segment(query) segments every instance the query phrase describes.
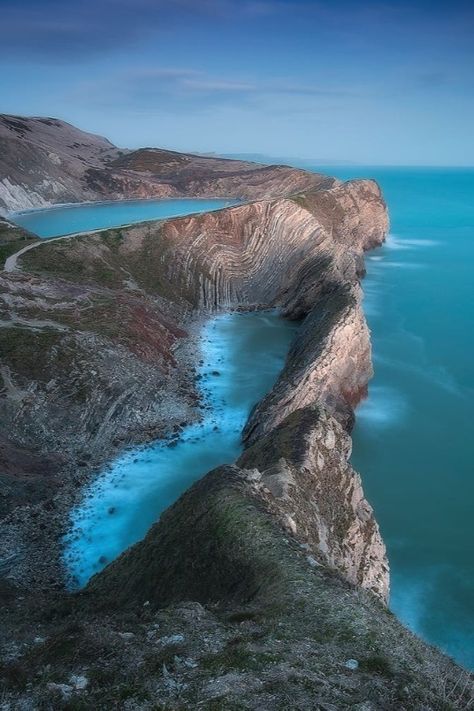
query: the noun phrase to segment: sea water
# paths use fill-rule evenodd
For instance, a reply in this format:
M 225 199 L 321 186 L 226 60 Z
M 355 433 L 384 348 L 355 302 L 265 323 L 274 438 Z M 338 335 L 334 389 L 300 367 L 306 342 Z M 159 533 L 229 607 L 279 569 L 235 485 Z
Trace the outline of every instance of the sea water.
M 96 203 L 84 203 L 76 205 L 64 205 L 51 208 L 9 213 L 9 219 L 42 238 L 50 238 L 73 233 L 89 231 L 105 228 L 110 228 L 138 222 L 162 219 L 195 213 L 208 212 L 235 204 L 240 201 L 229 199 L 172 199 L 150 200 L 121 201 Z
M 474 668 L 474 169 L 370 168 L 326 168 L 322 170 L 342 178 L 375 177 L 381 186 L 390 211 L 391 227 L 386 246 L 367 254 L 367 276 L 364 282 L 365 308 L 372 335 L 375 376 L 369 387 L 369 398 L 357 409 L 352 461 L 362 476 L 365 493 L 375 511 L 387 549 L 391 570 L 391 608 L 408 627 L 470 668 Z
M 298 324 L 281 318 L 275 311 L 223 314 L 212 319 L 204 326 L 201 341 L 203 363 L 199 368 L 199 385 L 205 406 L 201 421 L 186 427 L 177 441 L 158 441 L 151 445 L 133 448 L 115 460 L 85 492 L 83 501 L 71 512 L 71 528 L 65 539 L 64 559 L 72 587 L 82 587 L 96 573 L 128 547 L 142 538 L 164 510 L 170 505 L 194 482 L 210 470 L 222 464 L 235 462 L 241 451 L 241 433 L 251 409 L 271 388 L 283 365 Z

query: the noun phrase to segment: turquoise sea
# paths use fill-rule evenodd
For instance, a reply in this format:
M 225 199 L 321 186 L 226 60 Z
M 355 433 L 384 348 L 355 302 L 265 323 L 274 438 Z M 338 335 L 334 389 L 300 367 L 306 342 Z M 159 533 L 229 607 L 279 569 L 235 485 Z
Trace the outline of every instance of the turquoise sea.
M 163 199 L 161 200 L 140 200 L 120 201 L 59 206 L 51 208 L 16 212 L 9 215 L 10 219 L 42 238 L 49 238 L 77 232 L 81 232 L 113 227 L 144 221 L 161 219 L 214 210 L 237 203 L 237 200 L 227 199 Z
M 474 169 L 400 168 L 326 168 L 322 170 L 343 178 L 374 177 L 382 187 L 392 221 L 387 245 L 367 255 L 367 276 L 364 283 L 366 313 L 372 333 L 375 376 L 369 388 L 369 398 L 359 407 L 354 435 L 353 463 L 361 473 L 366 495 L 374 507 L 388 551 L 391 568 L 391 609 L 413 630 L 470 668 L 474 668 Z

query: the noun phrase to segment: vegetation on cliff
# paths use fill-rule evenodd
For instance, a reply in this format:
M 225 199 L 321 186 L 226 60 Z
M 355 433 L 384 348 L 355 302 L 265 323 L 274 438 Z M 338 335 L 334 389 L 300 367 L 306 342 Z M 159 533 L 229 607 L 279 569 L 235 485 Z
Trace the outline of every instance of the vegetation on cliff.
M 406 631 L 384 606 L 388 590 L 388 567 L 378 527 L 357 475 L 349 464 L 352 412 L 371 375 L 370 340 L 362 309 L 358 280 L 363 271 L 363 251 L 383 240 L 389 222 L 379 187 L 370 180 L 345 183 L 279 166 L 270 167 L 150 150 L 120 155 L 113 145 L 53 119 L 0 118 L 0 141 L 8 149 L 2 153 L 0 199 L 5 206 L 45 204 L 49 201 L 185 194 L 241 195 L 254 201 L 222 211 L 41 243 L 21 255 L 0 275 L 2 371 L 0 456 L 6 504 L 1 506 L 0 589 L 0 655 L 1 707 L 7 709 L 275 709 L 442 710 L 470 708 L 474 699 L 471 676 Z M 193 373 L 197 356 L 188 334 L 212 311 L 277 306 L 290 318 L 305 318 L 299 337 L 273 390 L 253 411 L 245 432 L 246 449 L 237 463 L 211 471 L 167 510 L 145 538 L 93 579 L 84 593 L 68 595 L 62 588 L 58 543 L 70 506 L 99 466 L 129 443 L 167 434 L 198 415 Z M 16 167 L 26 151 L 37 168 L 31 180 Z M 16 254 L 29 236 L 14 237 Z

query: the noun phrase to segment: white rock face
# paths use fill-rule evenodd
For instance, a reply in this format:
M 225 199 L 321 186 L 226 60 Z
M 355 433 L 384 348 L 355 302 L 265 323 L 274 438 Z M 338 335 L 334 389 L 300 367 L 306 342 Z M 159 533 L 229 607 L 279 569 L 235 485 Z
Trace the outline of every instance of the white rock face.
M 43 198 L 41 194 L 35 191 L 30 190 L 27 186 L 20 184 L 14 184 L 7 178 L 3 178 L 0 182 L 0 215 L 7 215 L 8 212 L 12 212 L 41 207 L 47 207 L 52 204 Z M 2 202 L 4 206 L 2 209 Z
M 294 420 L 285 421 L 243 454 L 237 464 L 243 467 L 242 475 L 255 494 L 279 520 L 283 528 L 290 531 L 309 553 L 308 559 L 338 570 L 347 580 L 374 593 L 384 601 L 388 600 L 389 584 L 389 570 L 385 548 L 371 507 L 365 498 L 360 478 L 347 460 L 349 435 L 329 413 L 320 408 L 308 408 L 294 413 Z M 270 460 L 284 454 L 275 464 Z

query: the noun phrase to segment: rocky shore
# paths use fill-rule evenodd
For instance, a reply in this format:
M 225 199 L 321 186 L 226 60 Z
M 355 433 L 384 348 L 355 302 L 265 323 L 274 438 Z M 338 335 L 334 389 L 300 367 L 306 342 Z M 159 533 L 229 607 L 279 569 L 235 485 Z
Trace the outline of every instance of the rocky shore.
M 2 118 L 7 150 L 1 199 L 8 208 L 27 199 L 33 202 L 160 194 L 233 194 L 251 201 L 220 211 L 39 243 L 4 221 L 2 241 L 5 255 L 18 254 L 26 243 L 33 248 L 18 255 L 13 268 L 0 274 L 2 396 L 0 401 L 2 482 L 0 577 L 1 615 L 0 677 L 3 684 L 2 709 L 360 709 L 462 709 L 473 703 L 471 676 L 406 631 L 386 608 L 389 582 L 385 549 L 371 508 L 364 497 L 360 477 L 349 464 L 354 406 L 365 393 L 372 371 L 369 334 L 360 301 L 364 251 L 382 242 L 388 227 L 387 209 L 374 181 L 340 181 L 290 169 L 187 156 L 151 149 L 122 153 L 98 137 L 72 140 L 73 128 L 51 119 Z M 300 334 L 272 391 L 254 408 L 244 432 L 245 451 L 236 463 L 211 471 L 167 510 L 146 537 L 92 579 L 84 592 L 72 596 L 64 593 L 57 546 L 70 507 L 99 467 L 125 447 L 157 437 L 177 436 L 182 425 L 199 417 L 200 402 L 195 388 L 196 342 L 202 320 L 221 310 L 279 307 L 288 318 L 304 319 Z M 38 161 L 32 179 L 9 169 L 20 146 Z
M 316 383 L 307 382 L 309 373 L 325 380 L 318 393 L 343 420 L 350 421 L 355 387 L 364 387 L 371 374 L 369 335 L 362 314 L 357 276 L 365 237 L 379 221 L 379 239 L 384 239 L 385 209 L 377 187 L 364 181 L 332 187 L 317 200 L 313 195 L 262 201 L 205 214 L 42 243 L 17 258 L 17 270 L 3 274 L 5 316 L 10 326 L 2 331 L 5 354 L 3 367 L 11 385 L 0 405 L 11 438 L 25 449 L 60 452 L 65 461 L 56 503 L 58 514 L 53 516 L 44 508 L 14 510 L 3 524 L 4 557 L 11 561 L 9 575 L 20 583 L 32 575 L 35 585 L 46 585 L 58 575 L 57 557 L 31 556 L 32 541 L 58 540 L 58 528 L 81 486 L 108 459 L 125 446 L 174 433 L 181 425 L 199 416 L 188 337 L 207 314 L 224 309 L 279 306 L 292 318 L 309 314 L 298 343 L 307 345 L 293 351 L 274 392 L 274 405 L 260 421 L 261 432 L 271 430 L 281 416 L 315 400 Z M 350 252 L 344 247 L 345 230 L 332 218 L 339 202 L 349 195 L 351 200 L 354 240 Z M 294 380 L 293 403 L 284 405 L 284 380 Z M 374 203 L 374 214 L 364 216 L 358 206 L 368 198 Z M 42 569 L 28 572 L 31 560 Z M 38 539 L 38 517 L 44 532 Z M 255 413 L 248 427 L 253 427 L 259 412 Z

